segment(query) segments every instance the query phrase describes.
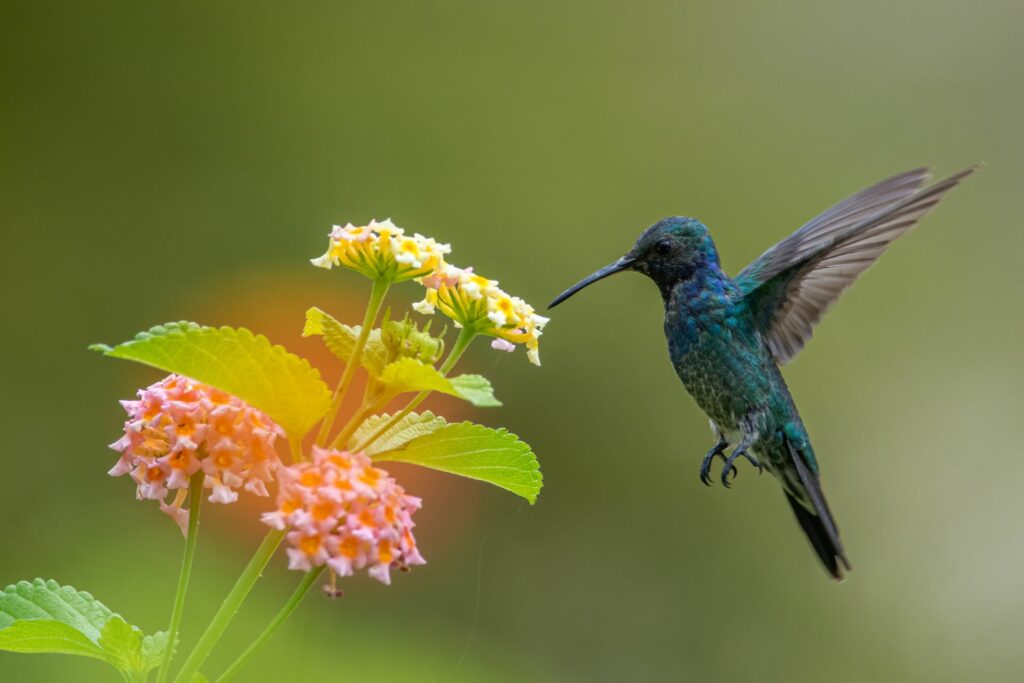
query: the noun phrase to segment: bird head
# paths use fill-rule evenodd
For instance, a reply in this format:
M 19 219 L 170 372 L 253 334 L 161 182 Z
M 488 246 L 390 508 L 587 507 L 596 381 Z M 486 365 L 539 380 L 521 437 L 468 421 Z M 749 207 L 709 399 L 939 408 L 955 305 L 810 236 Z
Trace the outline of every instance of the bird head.
M 712 260 L 716 263 L 718 257 L 706 226 L 696 219 L 685 217 L 670 217 L 662 220 L 645 230 L 630 250 L 623 257 L 591 274 L 559 295 L 549 304 L 549 308 L 554 307 L 585 287 L 618 272 L 629 270 L 640 272 L 653 280 L 666 297 L 676 283 L 686 280 L 698 269 Z

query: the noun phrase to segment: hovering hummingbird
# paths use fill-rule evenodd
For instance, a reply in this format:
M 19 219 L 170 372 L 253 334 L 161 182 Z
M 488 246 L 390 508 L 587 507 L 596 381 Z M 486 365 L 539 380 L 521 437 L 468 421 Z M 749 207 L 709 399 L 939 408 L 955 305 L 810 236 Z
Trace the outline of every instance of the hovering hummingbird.
M 774 246 L 731 279 L 722 269 L 716 248 L 706 226 L 692 217 L 669 217 L 647 228 L 626 255 L 587 277 L 555 298 L 549 309 L 594 282 L 621 271 L 635 270 L 651 278 L 660 290 L 665 308 L 664 325 L 671 361 L 682 383 L 709 418 L 717 443 L 706 453 L 700 467 L 700 480 L 710 486 L 710 468 L 716 456 L 724 460 L 720 479 L 727 488 L 738 472 L 734 461 L 742 457 L 759 470 L 766 469 L 779 480 L 800 525 L 828 572 L 837 580 L 851 568 L 820 485 L 818 463 L 806 429 L 778 367 L 791 360 L 811 337 L 814 325 L 844 290 L 879 257 L 890 243 L 911 229 L 950 190 L 976 169 L 971 166 L 926 188 L 930 176 L 924 167 L 882 181 L 832 207 Z

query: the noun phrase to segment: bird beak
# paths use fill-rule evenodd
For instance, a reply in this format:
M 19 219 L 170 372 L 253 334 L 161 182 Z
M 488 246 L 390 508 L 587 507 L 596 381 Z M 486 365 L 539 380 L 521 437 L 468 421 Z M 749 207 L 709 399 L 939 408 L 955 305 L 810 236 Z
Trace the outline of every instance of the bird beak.
M 591 284 L 609 276 L 632 267 L 636 259 L 627 255 L 588 276 L 559 295 L 548 305 L 549 309 L 554 307 L 585 287 Z

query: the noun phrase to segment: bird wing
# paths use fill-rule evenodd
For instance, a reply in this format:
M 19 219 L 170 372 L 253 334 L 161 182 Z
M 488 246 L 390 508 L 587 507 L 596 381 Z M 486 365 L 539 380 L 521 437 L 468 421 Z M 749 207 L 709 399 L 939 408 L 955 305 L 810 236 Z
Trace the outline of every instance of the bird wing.
M 974 165 L 922 190 L 929 177 L 926 168 L 917 169 L 889 178 L 850 197 L 818 216 L 764 253 L 737 276 L 736 281 L 754 316 L 755 323 L 765 337 L 776 361 L 782 365 L 792 359 L 812 336 L 814 326 L 845 289 L 880 256 L 890 243 L 911 229 L 924 214 L 938 203 L 944 194 L 977 169 Z

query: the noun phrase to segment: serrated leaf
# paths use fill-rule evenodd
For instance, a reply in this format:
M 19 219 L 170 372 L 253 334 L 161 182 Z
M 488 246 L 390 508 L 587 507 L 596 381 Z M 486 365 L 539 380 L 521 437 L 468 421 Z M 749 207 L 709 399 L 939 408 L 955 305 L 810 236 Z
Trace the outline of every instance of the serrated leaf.
M 319 335 L 324 338 L 325 343 L 334 355 L 344 362 L 349 362 L 361 327 L 345 325 L 324 311 L 316 307 L 312 307 L 306 311 L 306 319 L 302 335 L 307 337 Z M 378 376 L 386 364 L 387 352 L 382 342 L 380 329 L 371 329 L 366 342 L 361 359 L 361 365 L 374 376 Z
M 43 619 L 25 619 L 15 621 L 0 631 L 0 650 L 21 653 L 45 653 L 77 655 L 106 660 L 105 653 L 82 633 L 71 626 L 59 621 Z
M 302 438 L 325 414 L 331 399 L 331 392 L 318 373 L 308 362 L 244 328 L 209 327 L 187 322 L 178 322 L 155 327 L 115 347 L 96 345 L 89 347 L 112 357 L 137 361 L 169 372 L 181 374 L 239 397 L 265 413 L 285 430 L 294 441 Z
M 37 578 L 31 582 L 23 581 L 6 587 L 0 595 L 0 628 L 4 628 L 21 619 L 38 619 L 59 621 L 73 628 L 94 643 L 98 641 L 103 627 L 113 614 L 110 609 L 86 592 L 77 590 L 69 586 L 62 586 L 51 580 L 47 581 Z
M 469 422 L 445 425 L 427 435 L 413 439 L 400 448 L 379 453 L 374 461 L 394 461 L 410 463 L 453 474 L 491 483 L 523 497 L 533 505 L 543 484 L 538 462 L 530 447 L 505 429 L 493 429 Z
M 457 395 L 478 407 L 497 407 L 503 405 L 495 398 L 492 384 L 483 376 L 472 374 L 463 374 L 450 379 L 450 383 L 456 391 Z
M 0 595 L 0 650 L 28 653 L 62 653 L 102 659 L 121 671 L 145 673 L 159 664 L 168 640 L 166 632 L 144 637 L 140 629 L 131 625 L 89 594 L 55 582 L 36 579 L 32 582 L 23 581 L 7 587 Z
M 436 391 L 450 394 L 454 392 L 450 382 L 434 367 L 411 358 L 400 358 L 386 366 L 378 379 L 387 389 L 391 394 L 425 391 Z
M 160 666 L 165 651 L 169 644 L 169 635 L 167 631 L 159 631 L 151 635 L 145 635 L 143 638 L 140 653 L 140 662 L 143 671 L 149 671 Z
M 423 436 L 439 429 L 447 424 L 445 419 L 426 410 L 423 414 L 411 413 L 401 419 L 383 435 L 365 449 L 365 453 L 372 458 L 375 454 L 396 449 L 413 439 Z M 383 414 L 370 417 L 360 425 L 349 441 L 349 447 L 354 448 L 366 440 L 391 419 L 391 415 Z
M 493 395 L 493 389 L 488 380 L 478 375 L 462 375 L 451 379 L 447 378 L 432 366 L 411 358 L 401 358 L 385 367 L 378 380 L 390 394 L 396 395 L 401 393 L 427 391 L 434 391 L 462 398 L 479 407 L 492 407 L 502 405 Z
M 120 670 L 131 671 L 139 670 L 141 666 L 141 656 L 142 632 L 134 628 L 118 615 L 114 615 L 108 621 L 102 630 L 98 644 L 106 655 L 109 663 Z

